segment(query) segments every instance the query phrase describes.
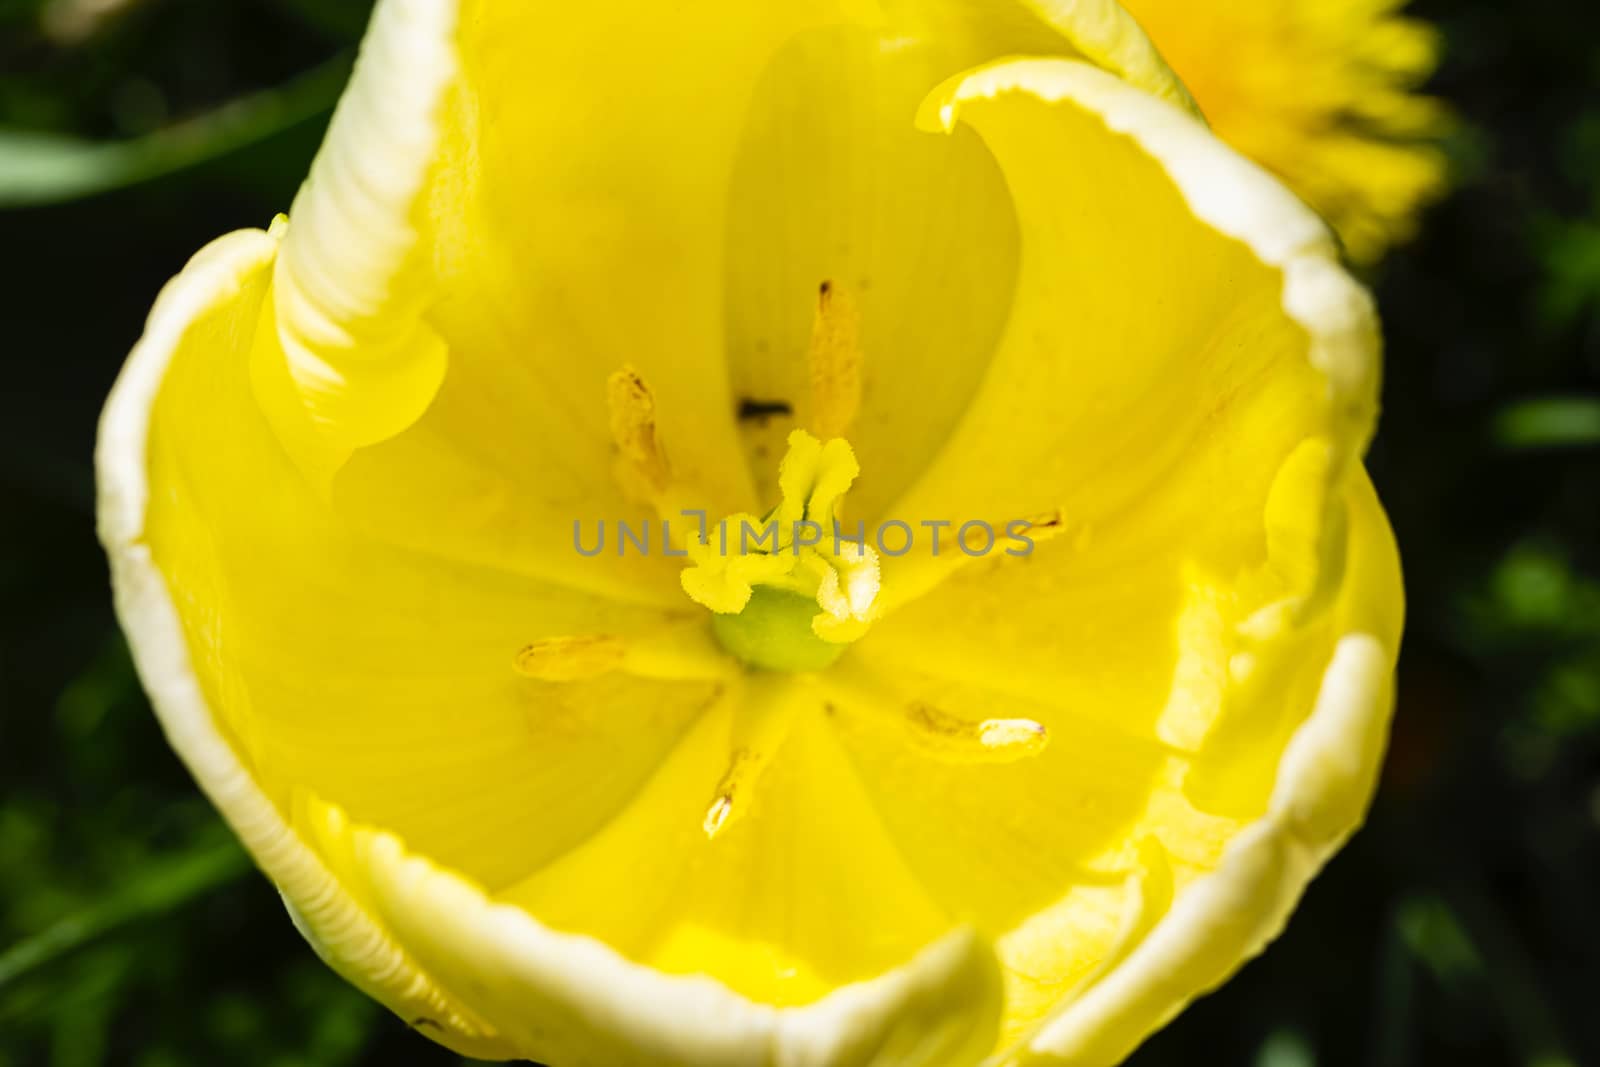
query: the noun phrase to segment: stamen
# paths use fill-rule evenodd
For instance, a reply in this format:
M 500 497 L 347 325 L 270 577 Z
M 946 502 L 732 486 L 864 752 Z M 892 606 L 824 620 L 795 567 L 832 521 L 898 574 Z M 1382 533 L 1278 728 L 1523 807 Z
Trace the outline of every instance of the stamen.
M 722 681 L 739 675 L 741 668 L 694 617 L 647 635 L 625 639 L 613 635 L 599 634 L 551 637 L 529 644 L 513 660 L 514 669 L 523 676 L 545 682 L 566 682 L 587 680 L 615 671 L 637 677 L 677 681 Z
M 1048 742 L 1048 733 L 1043 725 L 1034 720 L 1024 718 L 985 719 L 978 726 L 979 741 L 988 749 L 999 751 L 1014 751 L 1021 755 L 1033 755 L 1042 750 Z
M 612 437 L 620 452 L 625 471 L 637 482 L 642 496 L 655 497 L 664 492 L 671 481 L 670 467 L 657 435 L 655 396 L 632 365 L 626 365 L 607 378 L 607 396 Z
M 817 706 L 815 690 L 808 684 L 786 676 L 766 676 L 752 679 L 736 707 L 731 739 L 732 752 L 727 768 L 719 780 L 702 821 L 702 829 L 709 838 L 714 838 L 749 809 L 749 796 L 786 741 L 797 716 L 807 709 Z
M 881 721 L 899 720 L 912 744 L 927 756 L 951 764 L 1008 763 L 1040 754 L 1049 742 L 1049 732 L 1043 724 L 1030 718 L 1013 717 L 972 720 L 953 715 L 925 701 L 905 702 L 903 697 L 871 671 L 858 664 L 831 672 L 824 679 L 825 693 L 832 700 L 857 713 L 875 716 Z
M 621 669 L 636 677 L 675 681 L 728 681 L 742 674 L 741 665 L 726 653 L 713 636 L 705 629 L 698 614 L 693 614 L 688 619 L 642 639 L 630 641 Z
M 733 800 L 731 794 L 723 794 L 718 796 L 709 810 L 702 824 L 703 832 L 710 838 L 714 838 L 720 831 L 733 811 Z
M 588 679 L 605 674 L 620 667 L 626 654 L 626 644 L 621 638 L 608 635 L 592 635 L 553 637 L 534 642 L 521 650 L 515 658 L 515 668 L 521 675 L 544 681 L 562 682 Z
M 809 362 L 812 398 L 811 427 L 816 436 L 824 440 L 846 436 L 859 412 L 862 388 L 859 310 L 849 293 L 825 280 L 820 287 L 809 352 Z
M 1039 754 L 1048 744 L 1049 735 L 1042 723 L 1026 718 L 1000 718 L 975 721 L 958 718 L 926 703 L 916 702 L 905 709 L 905 720 L 918 744 L 931 754 L 950 762 L 963 763 L 1005 763 Z
M 1070 528 L 1063 509 L 1058 507 L 1049 511 L 1026 517 L 1027 528 L 1024 532 L 1035 544 L 1035 548 L 1040 543 L 1053 539 Z M 1082 537 L 1087 528 L 1080 526 L 1078 530 L 1078 536 Z
M 764 760 L 749 749 L 734 752 L 729 766 L 717 784 L 714 798 L 702 822 L 702 828 L 708 838 L 715 838 L 734 816 L 736 811 L 742 812 L 747 805 L 738 803 L 738 798 L 754 785 L 770 758 L 770 752 Z

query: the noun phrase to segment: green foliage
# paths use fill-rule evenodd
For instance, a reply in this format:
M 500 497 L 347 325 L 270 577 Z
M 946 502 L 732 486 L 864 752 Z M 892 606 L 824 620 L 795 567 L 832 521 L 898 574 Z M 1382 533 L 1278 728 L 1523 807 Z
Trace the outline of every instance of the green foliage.
M 241 97 L 204 114 L 126 141 L 102 142 L 24 131 L 0 130 L 0 209 L 67 201 L 163 177 L 258 142 L 330 110 L 350 72 L 350 57 L 344 54 L 280 86 Z
M 1452 143 L 1459 190 L 1431 214 L 1422 237 L 1374 275 L 1389 341 L 1384 423 L 1370 462 L 1404 548 L 1410 609 L 1391 755 L 1370 824 L 1315 885 L 1282 941 L 1135 1055 L 1135 1067 L 1418 1065 L 1553 1067 L 1600 1062 L 1600 1022 L 1593 1009 L 1600 959 L 1600 427 L 1600 9 L 1582 0 L 1421 0 L 1412 6 L 1442 27 L 1448 56 L 1436 85 L 1464 120 Z M 309 161 L 368 9 L 364 0 L 0 0 L 0 247 L 6 251 L 7 388 L 0 392 L 0 1067 L 367 1067 L 458 1063 L 331 974 L 292 933 L 274 890 L 255 873 L 169 751 L 142 696 L 111 616 L 103 562 L 93 538 L 89 457 L 98 407 L 158 288 L 211 236 L 264 223 L 289 203 Z

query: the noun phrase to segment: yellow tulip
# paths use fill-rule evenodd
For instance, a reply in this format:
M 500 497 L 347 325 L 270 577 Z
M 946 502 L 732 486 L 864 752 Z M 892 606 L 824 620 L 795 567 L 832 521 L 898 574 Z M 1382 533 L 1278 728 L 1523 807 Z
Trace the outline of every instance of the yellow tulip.
M 1234 0 L 1206 3 L 1193 0 L 1124 0 L 1187 86 L 1217 135 L 1273 172 L 1334 225 L 1353 260 L 1369 263 L 1414 234 L 1419 210 L 1446 189 L 1448 168 L 1436 141 L 1447 124 L 1441 104 L 1414 91 L 1434 71 L 1438 56 L 1438 36 L 1428 24 L 1396 14 L 1407 0 Z
M 1321 223 L 1275 181 L 1210 135 L 1148 41 L 1119 6 L 1097 0 L 631 4 L 615 8 L 382 0 L 355 76 L 288 222 L 220 238 L 167 286 L 107 405 L 98 449 L 101 531 L 137 667 L 173 744 L 284 897 L 296 925 L 328 963 L 429 1037 L 469 1055 L 575 1065 L 1111 1064 L 1275 935 L 1307 882 L 1362 818 L 1383 747 L 1401 614 L 1397 555 L 1360 459 L 1375 418 L 1378 359 L 1374 315 Z M 720 543 L 723 518 L 864 530 L 835 544 L 782 529 L 759 544 Z

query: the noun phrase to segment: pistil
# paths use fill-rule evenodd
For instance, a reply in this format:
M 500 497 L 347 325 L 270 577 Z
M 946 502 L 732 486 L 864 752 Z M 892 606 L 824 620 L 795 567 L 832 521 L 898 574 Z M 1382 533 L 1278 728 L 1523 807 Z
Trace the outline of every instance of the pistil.
M 693 564 L 681 574 L 681 584 L 689 597 L 715 613 L 714 629 L 729 652 L 757 668 L 796 671 L 821 669 L 838 656 L 828 645 L 845 645 L 861 636 L 876 614 L 881 578 L 877 554 L 869 545 L 844 538 L 837 520 L 841 500 L 860 471 L 849 444 L 838 437 L 824 444 L 802 429 L 791 433 L 788 452 L 779 468 L 782 501 L 762 518 L 736 514 L 693 537 L 687 549 Z

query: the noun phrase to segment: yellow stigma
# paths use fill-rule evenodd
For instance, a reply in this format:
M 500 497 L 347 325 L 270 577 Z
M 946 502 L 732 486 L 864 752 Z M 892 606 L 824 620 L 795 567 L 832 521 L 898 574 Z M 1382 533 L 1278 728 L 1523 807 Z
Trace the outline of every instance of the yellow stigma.
M 860 471 L 851 447 L 842 437 L 823 443 L 806 431 L 796 430 L 789 436 L 789 449 L 778 471 L 782 501 L 762 518 L 737 513 L 700 532 L 687 546 L 692 565 L 681 574 L 681 586 L 692 599 L 714 612 L 714 629 L 726 650 L 752 666 L 773 670 L 804 671 L 824 668 L 876 618 L 880 576 L 877 552 L 837 522 L 840 502 Z

